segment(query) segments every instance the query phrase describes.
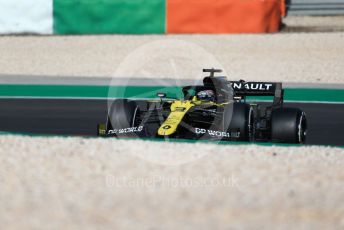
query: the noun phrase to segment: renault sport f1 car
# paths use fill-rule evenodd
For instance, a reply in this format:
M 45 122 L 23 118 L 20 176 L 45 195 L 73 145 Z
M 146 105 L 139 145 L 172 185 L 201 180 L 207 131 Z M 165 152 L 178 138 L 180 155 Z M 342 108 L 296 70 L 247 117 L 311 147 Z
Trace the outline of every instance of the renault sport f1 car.
M 98 135 L 110 137 L 136 137 L 143 138 L 147 137 L 162 138 L 198 139 L 229 141 L 252 141 L 291 143 L 305 143 L 307 128 L 306 114 L 301 109 L 286 107 L 283 104 L 284 91 L 281 83 L 263 82 L 227 81 L 226 77 L 215 76 L 215 72 L 220 74 L 223 70 L 213 69 L 204 69 L 203 72 L 211 74 L 203 79 L 203 85 L 186 86 L 182 88 L 184 98 L 180 99 L 168 97 L 164 92 L 158 93 L 159 100 L 141 100 L 119 99 L 114 100 L 109 108 L 106 124 L 98 124 Z M 247 98 L 251 96 L 268 96 L 272 97 L 272 103 L 261 102 L 257 103 L 249 103 Z

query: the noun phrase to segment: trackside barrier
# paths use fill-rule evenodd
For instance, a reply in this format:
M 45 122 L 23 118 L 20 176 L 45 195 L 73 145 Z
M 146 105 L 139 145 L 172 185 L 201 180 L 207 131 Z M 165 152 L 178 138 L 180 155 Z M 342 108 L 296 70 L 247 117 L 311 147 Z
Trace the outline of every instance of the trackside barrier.
M 0 34 L 25 33 L 50 34 L 153 34 L 176 33 L 265 33 L 278 31 L 281 23 L 281 18 L 285 13 L 285 0 L 13 0 L 9 1 L 0 0 Z
M 259 33 L 276 32 L 280 29 L 281 19 L 285 14 L 285 0 L 197 0 L 167 0 L 168 4 L 167 21 L 167 32 L 170 33 L 250 33 Z

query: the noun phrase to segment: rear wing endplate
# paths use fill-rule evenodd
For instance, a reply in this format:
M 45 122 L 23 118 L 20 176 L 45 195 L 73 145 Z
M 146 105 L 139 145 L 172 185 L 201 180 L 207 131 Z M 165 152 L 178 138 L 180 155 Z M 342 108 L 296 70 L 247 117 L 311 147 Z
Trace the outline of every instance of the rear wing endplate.
M 274 97 L 273 104 L 276 105 L 280 105 L 283 103 L 284 93 L 282 86 L 282 83 L 270 82 L 256 82 L 234 81 L 228 81 L 229 85 L 233 88 L 235 98 L 236 97 L 257 96 L 272 96 Z

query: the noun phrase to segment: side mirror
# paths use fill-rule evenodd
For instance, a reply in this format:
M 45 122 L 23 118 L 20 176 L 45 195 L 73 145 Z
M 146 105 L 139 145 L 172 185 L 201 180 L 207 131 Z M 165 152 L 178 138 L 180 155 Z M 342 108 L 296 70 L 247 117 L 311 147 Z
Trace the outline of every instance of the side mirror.
M 157 95 L 160 99 L 165 98 L 167 97 L 166 93 L 157 93 Z
M 160 100 L 161 105 L 163 101 L 164 100 L 162 99 L 167 97 L 167 94 L 165 93 L 157 93 L 157 95 L 160 99 Z

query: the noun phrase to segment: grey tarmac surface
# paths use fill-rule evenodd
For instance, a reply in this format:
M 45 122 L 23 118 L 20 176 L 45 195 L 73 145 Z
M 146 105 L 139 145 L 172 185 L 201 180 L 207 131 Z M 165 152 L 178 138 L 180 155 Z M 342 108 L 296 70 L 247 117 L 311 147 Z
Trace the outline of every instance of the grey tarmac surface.
M 96 136 L 96 128 L 98 123 L 105 123 L 107 108 L 107 100 L 88 100 L 36 99 L 0 99 L 0 126 L 2 131 L 23 133 L 42 134 L 70 135 L 75 136 Z M 320 104 L 290 103 L 286 103 L 285 106 L 298 107 L 302 109 L 306 112 L 308 120 L 308 138 L 306 144 L 311 145 L 329 145 L 344 146 L 344 136 L 343 132 L 344 128 L 344 104 Z

